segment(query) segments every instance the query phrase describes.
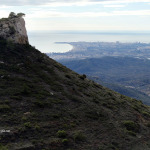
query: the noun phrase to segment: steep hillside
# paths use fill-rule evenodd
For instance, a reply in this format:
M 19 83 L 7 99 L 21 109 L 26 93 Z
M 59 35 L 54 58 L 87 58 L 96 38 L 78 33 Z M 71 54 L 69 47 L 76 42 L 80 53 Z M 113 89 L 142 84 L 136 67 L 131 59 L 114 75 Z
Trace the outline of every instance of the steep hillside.
M 0 149 L 19 150 L 89 150 L 150 150 L 150 108 L 141 102 L 131 98 L 123 96 L 99 85 L 88 79 L 84 75 L 80 75 L 63 66 L 40 52 L 29 45 L 21 45 L 8 42 L 1 38 L 0 39 L 0 144 Z
M 61 63 L 73 70 L 77 72 L 82 74 L 86 74 L 89 76 L 99 78 L 102 82 L 107 84 L 103 84 L 110 88 L 128 96 L 132 96 L 140 99 L 147 104 L 150 104 L 150 75 L 149 77 L 150 72 L 149 68 L 150 64 L 150 60 L 146 59 L 142 59 L 127 57 L 104 57 L 100 58 L 89 58 L 81 60 L 63 61 L 61 61 Z M 118 91 L 117 85 L 118 86 L 120 85 L 126 89 L 130 90 L 130 93 L 127 92 L 127 90 L 120 89 L 120 86 Z
M 88 76 L 88 78 L 108 88 L 119 93 L 123 95 L 125 95 L 129 97 L 131 97 L 138 100 L 141 100 L 144 104 L 149 105 L 150 105 L 150 96 L 148 96 L 144 93 L 137 90 L 129 86 L 130 87 L 123 86 L 119 84 L 108 83 L 102 82 L 100 78 L 91 76 Z

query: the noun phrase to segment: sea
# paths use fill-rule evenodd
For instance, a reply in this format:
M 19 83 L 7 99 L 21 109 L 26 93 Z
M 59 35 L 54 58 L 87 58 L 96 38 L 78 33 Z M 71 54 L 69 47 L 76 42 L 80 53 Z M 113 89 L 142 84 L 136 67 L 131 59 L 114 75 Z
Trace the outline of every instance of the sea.
M 72 49 L 73 47 L 72 45 L 64 43 L 60 43 L 63 42 L 106 42 L 117 42 L 130 43 L 137 42 L 146 43 L 150 43 L 150 32 L 138 32 L 140 31 L 134 32 L 129 32 L 121 31 L 117 32 L 111 31 L 106 32 L 100 31 L 29 31 L 28 34 L 30 44 L 43 53 L 63 53 L 68 51 Z

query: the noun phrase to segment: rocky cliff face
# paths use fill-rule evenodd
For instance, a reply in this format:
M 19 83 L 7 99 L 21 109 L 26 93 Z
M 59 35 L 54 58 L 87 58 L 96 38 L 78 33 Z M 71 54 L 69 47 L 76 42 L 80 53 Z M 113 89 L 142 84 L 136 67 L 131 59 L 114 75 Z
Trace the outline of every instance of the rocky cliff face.
M 28 42 L 28 38 L 27 33 L 25 26 L 25 22 L 23 18 L 21 17 L 25 14 L 20 13 L 16 15 L 13 12 L 13 16 L 11 12 L 8 18 L 2 18 L 0 21 L 0 37 L 2 37 L 15 43 L 24 44 L 30 43 Z

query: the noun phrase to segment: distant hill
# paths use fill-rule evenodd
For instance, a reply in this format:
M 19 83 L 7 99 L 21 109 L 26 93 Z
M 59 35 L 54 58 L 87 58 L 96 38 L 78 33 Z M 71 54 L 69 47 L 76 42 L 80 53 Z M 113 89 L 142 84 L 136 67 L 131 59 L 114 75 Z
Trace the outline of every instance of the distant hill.
M 133 97 L 134 98 L 141 99 L 144 103 L 149 104 L 150 104 L 150 96 L 149 98 L 150 92 L 149 90 L 150 86 L 150 78 L 149 73 L 150 75 L 150 68 L 149 70 L 150 64 L 150 60 L 146 59 L 140 59 L 128 57 L 104 57 L 100 58 L 93 58 L 78 60 L 73 60 L 67 61 L 69 60 L 59 61 L 62 63 L 66 66 L 75 71 L 81 74 L 85 74 L 91 77 L 95 80 L 97 78 L 98 78 L 97 82 L 98 82 L 122 94 Z M 102 81 L 103 82 L 99 82 L 99 79 Z M 95 79 L 92 77 L 96 77 Z
M 112 91 L 86 78 L 86 76 L 80 75 L 74 72 L 53 60 L 44 54 L 42 54 L 31 46 L 27 44 L 23 45 L 19 44 L 14 44 L 5 40 L 0 37 L 0 149 L 5 150 L 56 150 L 115 150 L 119 149 L 124 150 L 150 150 L 150 108 L 147 106 L 142 104 L 142 102 L 122 95 Z

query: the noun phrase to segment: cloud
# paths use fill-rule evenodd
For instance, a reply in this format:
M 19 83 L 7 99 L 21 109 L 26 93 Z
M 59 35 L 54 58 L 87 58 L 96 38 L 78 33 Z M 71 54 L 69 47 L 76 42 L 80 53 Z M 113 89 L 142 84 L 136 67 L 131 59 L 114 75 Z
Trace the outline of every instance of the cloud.
M 4 10 L 1 10 L 0 11 L 0 18 L 8 17 L 8 12 Z M 1 6 L 0 8 L 1 9 Z
M 54 7 L 67 6 L 83 6 L 95 4 L 98 4 L 106 0 L 97 1 L 83 0 L 75 0 L 77 1 L 73 0 L 39 0 L 35 1 L 29 0 L 13 0 L 15 1 L 9 0 L 1 0 L 0 5 L 1 7 L 1 5 L 8 6 L 18 6 L 31 5 L 35 5 L 39 6 L 37 5 L 48 6 Z
M 34 0 L 36 1 L 30 0 L 1 0 L 0 5 L 3 6 L 1 5 L 10 6 L 18 6 L 23 5 L 21 6 L 28 5 L 43 5 L 60 6 L 65 6 L 63 5 L 67 6 L 76 5 L 81 6 L 86 5 L 97 4 L 104 3 L 108 4 L 127 3 L 144 2 L 150 2 L 150 0 L 75 0 L 77 1 L 73 0 Z
M 121 4 L 134 3 L 149 3 L 150 1 L 150 0 L 107 0 L 105 1 L 101 1 L 101 3 L 106 4 Z M 96 0 L 93 0 L 94 1 Z M 97 0 L 98 1 L 100 0 Z M 91 0 L 91 1 L 92 1 L 92 0 Z
M 114 11 L 115 16 L 116 15 L 125 16 L 132 16 L 130 15 L 135 16 L 150 16 L 150 10 L 138 10 L 134 11 Z
M 89 0 L 89 2 L 101 2 L 112 3 L 116 2 L 114 3 L 128 3 L 141 2 L 150 2 L 150 0 Z
M 60 18 L 64 17 L 77 18 L 86 17 L 90 17 L 94 18 L 94 17 L 111 16 L 150 16 L 150 10 L 143 10 L 127 11 L 120 11 L 104 12 L 81 12 L 73 13 L 69 12 L 71 13 L 64 12 L 44 10 L 38 10 L 40 11 L 35 11 L 27 15 L 27 18 L 45 18 L 62 17 Z
M 102 7 L 107 7 L 114 8 L 118 8 L 125 7 L 125 5 L 105 5 Z
M 54 4 L 58 4 L 59 2 L 60 5 L 65 3 L 66 4 L 70 3 L 68 4 L 76 3 L 72 0 L 34 0 L 36 1 L 30 0 L 1 0 L 0 5 L 11 6 L 27 5 L 43 5 L 52 4 L 50 5 Z M 88 2 L 84 0 L 79 0 L 81 1 L 77 1 L 77 3 Z
M 30 18 L 44 18 L 45 15 L 45 18 L 56 17 L 54 18 L 59 17 L 72 17 L 70 18 L 74 17 L 78 17 L 76 18 L 83 17 L 94 17 L 105 16 L 109 16 L 110 14 L 106 12 L 97 13 L 91 12 L 76 13 L 71 13 L 61 12 L 53 11 L 45 12 L 41 11 L 43 12 L 37 12 L 27 16 Z

